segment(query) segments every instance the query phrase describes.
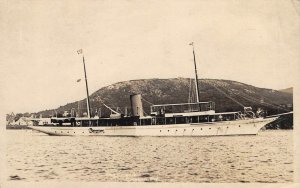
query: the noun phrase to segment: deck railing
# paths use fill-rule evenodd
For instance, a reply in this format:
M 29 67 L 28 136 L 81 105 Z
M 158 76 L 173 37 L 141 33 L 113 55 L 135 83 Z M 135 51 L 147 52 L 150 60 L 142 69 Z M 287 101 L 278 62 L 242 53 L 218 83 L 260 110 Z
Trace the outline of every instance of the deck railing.
M 215 103 L 211 101 L 207 102 L 191 103 L 167 104 L 159 105 L 153 105 L 149 108 L 151 108 L 151 114 L 155 114 L 156 115 L 160 114 L 173 113 L 182 113 L 195 112 L 204 111 L 215 110 Z

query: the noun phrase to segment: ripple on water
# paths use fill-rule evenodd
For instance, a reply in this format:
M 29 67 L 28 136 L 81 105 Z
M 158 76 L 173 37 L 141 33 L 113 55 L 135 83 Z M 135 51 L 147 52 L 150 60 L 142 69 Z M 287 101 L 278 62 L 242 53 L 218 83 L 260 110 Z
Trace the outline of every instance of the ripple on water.
M 36 173 L 38 174 L 46 172 L 48 170 L 42 170 L 44 169 L 40 170 L 37 170 Z
M 126 170 L 132 170 L 132 168 L 128 167 L 123 167 L 118 170 L 123 170 L 121 171 Z
M 11 175 L 10 177 L 9 175 L 9 180 L 23 180 L 26 178 L 21 178 L 20 176 L 16 175 Z
M 117 181 L 176 182 L 223 183 L 238 182 L 242 183 L 253 182 L 293 182 L 293 156 L 292 131 L 262 132 L 257 136 L 249 137 L 178 137 L 174 138 L 158 137 L 141 137 L 137 138 L 121 137 L 60 137 L 38 136 L 21 131 L 13 132 L 8 132 L 7 159 L 8 171 L 10 180 L 22 180 L 24 176 L 29 181 L 41 181 L 49 179 L 76 181 Z
M 139 176 L 142 178 L 151 177 L 151 175 L 149 174 L 143 174 Z

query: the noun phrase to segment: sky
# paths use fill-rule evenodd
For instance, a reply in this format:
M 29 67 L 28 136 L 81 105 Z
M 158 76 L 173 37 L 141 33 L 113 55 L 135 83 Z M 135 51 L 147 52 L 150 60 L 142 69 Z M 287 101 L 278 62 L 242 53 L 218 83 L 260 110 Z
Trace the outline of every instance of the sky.
M 263 88 L 282 89 L 289 87 L 295 87 L 298 83 L 298 75 L 300 71 L 300 46 L 299 29 L 300 5 L 298 0 L 252 0 L 248 1 L 226 0 L 194 0 L 180 1 L 176 0 L 154 1 L 121 0 L 117 1 L 104 0 L 100 1 L 91 0 L 83 1 L 70 0 L 62 1 L 27 1 L 1 1 L 0 16 L 0 74 L 2 78 L 0 82 L 1 110 L 6 113 L 12 112 L 34 112 L 47 109 L 52 109 L 71 102 L 85 98 L 85 89 L 84 82 L 76 82 L 77 79 L 84 79 L 82 57 L 75 52 L 79 49 L 83 49 L 86 62 L 90 94 L 105 86 L 118 82 L 136 79 L 190 77 L 194 77 L 192 49 L 188 44 L 194 42 L 199 78 L 222 79 L 233 80 Z

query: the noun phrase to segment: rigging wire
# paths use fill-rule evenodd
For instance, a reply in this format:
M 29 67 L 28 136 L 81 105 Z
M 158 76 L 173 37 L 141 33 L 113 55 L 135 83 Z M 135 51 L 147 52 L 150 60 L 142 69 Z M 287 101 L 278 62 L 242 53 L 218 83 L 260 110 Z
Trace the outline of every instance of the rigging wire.
M 286 109 L 281 107 L 280 105 L 274 104 L 269 103 L 265 102 L 262 103 L 260 100 L 261 99 L 258 99 L 249 95 L 248 95 L 245 93 L 241 92 L 237 94 L 237 93 L 231 91 L 223 86 L 220 87 L 225 88 L 223 89 L 227 90 L 232 94 L 234 94 L 243 98 L 251 102 L 253 102 L 254 101 L 259 103 L 265 106 L 272 106 L 272 107 L 281 109 L 286 111 L 290 111 Z
M 255 98 L 242 92 L 239 92 L 238 94 L 230 90 L 223 86 L 218 84 L 218 86 L 223 88 L 223 89 L 228 91 L 230 93 L 241 97 L 251 102 L 253 102 L 254 101 L 259 103 L 265 106 L 271 106 L 275 108 L 281 109 L 285 111 L 291 111 L 289 110 L 288 110 L 284 108 L 283 108 L 279 105 L 269 103 L 265 102 L 262 103 L 260 100 L 260 99 Z
M 143 113 L 147 116 L 148 116 L 150 115 L 146 113 L 143 107 Z
M 268 106 L 280 109 L 288 112 L 289 110 L 286 109 L 281 107 L 282 106 L 276 105 L 274 105 L 266 102 L 262 102 L 258 99 L 256 99 L 252 97 L 247 97 L 247 94 L 246 96 L 243 92 L 241 95 L 238 95 L 245 99 L 249 101 L 254 101 L 259 103 L 265 106 Z
M 154 104 L 145 99 L 143 98 L 145 97 L 141 97 L 141 99 L 149 104 L 150 104 L 150 106 L 154 105 Z M 149 113 L 148 115 L 144 109 L 143 107 L 143 113 L 147 116 L 149 116 Z
M 270 102 L 267 103 L 272 104 L 281 108 L 283 107 L 279 104 L 274 103 Z M 263 101 L 264 100 L 272 101 L 269 99 L 264 97 Z M 287 109 L 285 110 L 289 111 L 291 110 Z M 266 102 L 265 101 L 265 103 L 266 103 Z
M 154 105 L 154 104 L 148 101 L 143 97 L 141 99 L 148 103 L 148 104 L 153 105 Z
M 230 96 L 216 86 L 214 85 L 216 84 L 213 84 L 208 81 L 207 83 L 212 86 L 217 90 L 222 93 L 227 97 L 238 104 L 244 108 L 245 106 L 241 103 Z
M 98 100 L 100 102 L 107 108 L 112 112 L 117 113 L 115 114 L 120 114 L 120 113 L 114 110 L 103 102 L 103 101 L 98 94 L 96 100 Z

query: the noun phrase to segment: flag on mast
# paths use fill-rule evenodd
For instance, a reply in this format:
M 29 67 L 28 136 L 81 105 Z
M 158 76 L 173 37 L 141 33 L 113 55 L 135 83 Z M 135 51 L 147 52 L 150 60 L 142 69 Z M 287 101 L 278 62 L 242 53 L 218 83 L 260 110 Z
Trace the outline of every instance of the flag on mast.
M 84 50 L 81 49 L 77 50 L 78 55 L 83 53 L 83 51 Z
M 77 82 L 80 82 L 81 80 L 82 79 L 77 79 Z

